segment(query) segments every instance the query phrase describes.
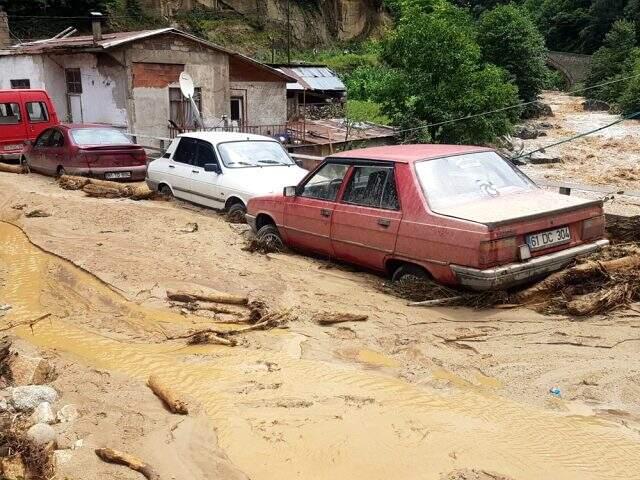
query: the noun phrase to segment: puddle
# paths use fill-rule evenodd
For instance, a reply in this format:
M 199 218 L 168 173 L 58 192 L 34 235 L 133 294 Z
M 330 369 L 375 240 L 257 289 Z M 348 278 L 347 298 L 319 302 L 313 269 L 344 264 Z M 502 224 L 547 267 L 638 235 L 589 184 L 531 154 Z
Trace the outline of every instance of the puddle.
M 165 329 L 189 324 L 189 320 L 170 312 L 145 308 L 127 301 L 91 275 L 58 258 L 33 247 L 18 228 L 0 222 L 0 271 L 9 272 L 0 291 L 0 300 L 14 306 L 1 322 L 26 322 L 47 312 L 53 315 L 33 326 L 18 326 L 15 333 L 40 346 L 69 353 L 90 366 L 116 370 L 142 380 L 156 372 L 186 396 L 201 402 L 215 423 L 220 444 L 234 463 L 254 480 L 347 478 L 352 479 L 438 479 L 440 474 L 464 466 L 500 472 L 517 480 L 562 479 L 640 479 L 640 444 L 614 425 L 596 425 L 578 417 L 569 417 L 517 404 L 494 395 L 461 386 L 442 396 L 388 375 L 376 368 L 355 369 L 352 363 L 322 361 L 301 357 L 299 348 L 277 348 L 276 339 L 284 345 L 300 345 L 294 333 L 274 333 L 274 349 L 212 346 L 190 346 L 149 342 Z M 366 363 L 385 366 L 389 359 L 374 351 L 360 350 L 355 357 Z

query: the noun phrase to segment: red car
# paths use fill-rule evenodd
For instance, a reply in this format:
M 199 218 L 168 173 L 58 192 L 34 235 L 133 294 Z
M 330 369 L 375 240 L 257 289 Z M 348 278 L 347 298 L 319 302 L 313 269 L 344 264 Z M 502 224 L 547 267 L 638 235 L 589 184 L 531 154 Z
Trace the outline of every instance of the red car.
M 598 250 L 609 243 L 604 237 L 604 215 L 601 201 L 592 201 L 543 191 L 514 166 L 491 149 L 471 146 L 429 145 L 404 145 L 380 147 L 348 151 L 329 157 L 295 187 L 286 187 L 282 195 L 256 197 L 249 201 L 247 221 L 262 240 L 315 252 L 390 274 L 394 280 L 410 277 L 430 277 L 445 284 L 460 285 L 479 290 L 506 288 L 523 283 L 561 268 L 577 256 Z
M 25 140 L 34 140 L 43 130 L 59 123 L 53 103 L 46 91 L 35 89 L 12 89 L 10 90 L 0 90 L 0 160 L 11 160 L 15 161 L 20 160 L 24 147 Z
M 135 144 L 118 129 L 102 125 L 67 125 L 61 124 L 46 130 L 40 134 L 34 142 L 28 144 L 23 153 L 23 161 L 31 170 L 45 174 L 59 176 L 64 174 L 90 176 L 110 180 L 125 180 L 140 181 L 145 179 L 147 166 L 147 158 L 145 150 L 140 146 Z

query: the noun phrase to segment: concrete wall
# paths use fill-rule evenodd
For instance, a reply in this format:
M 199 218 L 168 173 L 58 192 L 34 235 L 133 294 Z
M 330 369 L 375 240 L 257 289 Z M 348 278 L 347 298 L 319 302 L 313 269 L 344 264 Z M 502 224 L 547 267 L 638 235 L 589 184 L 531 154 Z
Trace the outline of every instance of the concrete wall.
M 11 85 L 10 81 L 18 79 L 30 79 L 31 88 L 46 88 L 42 60 L 40 56 L 0 56 L 0 89 L 10 89 Z
M 275 82 L 235 81 L 230 83 L 231 95 L 244 97 L 245 116 L 245 125 L 282 125 L 286 123 L 287 115 L 286 83 L 282 82 Z

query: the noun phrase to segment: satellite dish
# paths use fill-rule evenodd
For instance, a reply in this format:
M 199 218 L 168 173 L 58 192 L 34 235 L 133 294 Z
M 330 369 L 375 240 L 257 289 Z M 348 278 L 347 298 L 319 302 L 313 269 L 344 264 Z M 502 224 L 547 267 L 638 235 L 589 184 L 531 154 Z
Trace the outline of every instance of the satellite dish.
M 190 75 L 185 72 L 181 72 L 179 76 L 179 81 L 180 89 L 182 93 L 186 98 L 190 99 L 193 97 L 195 90 L 194 83 Z

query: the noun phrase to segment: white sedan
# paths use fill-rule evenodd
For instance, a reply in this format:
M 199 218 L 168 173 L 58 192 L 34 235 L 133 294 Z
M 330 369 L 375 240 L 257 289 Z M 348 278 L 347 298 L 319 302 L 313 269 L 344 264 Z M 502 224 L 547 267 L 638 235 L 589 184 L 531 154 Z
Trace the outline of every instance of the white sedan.
M 250 134 L 223 132 L 193 132 L 179 135 L 171 144 L 162 157 L 151 162 L 148 167 L 146 181 L 150 188 L 159 192 L 198 204 L 226 211 L 229 218 L 234 221 L 243 221 L 248 200 L 252 197 L 281 192 L 285 186 L 297 184 L 308 172 L 300 167 L 294 162 L 280 143 L 272 138 Z

